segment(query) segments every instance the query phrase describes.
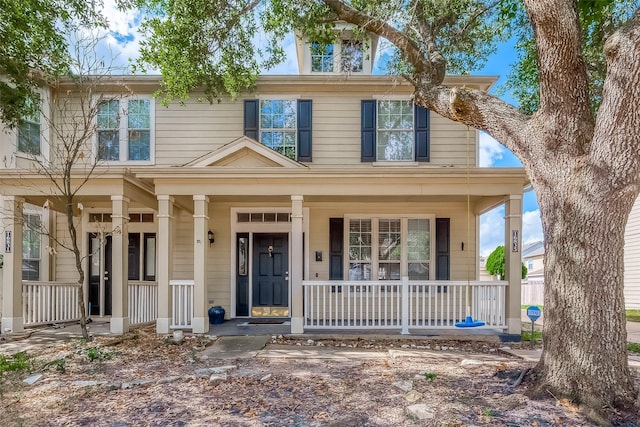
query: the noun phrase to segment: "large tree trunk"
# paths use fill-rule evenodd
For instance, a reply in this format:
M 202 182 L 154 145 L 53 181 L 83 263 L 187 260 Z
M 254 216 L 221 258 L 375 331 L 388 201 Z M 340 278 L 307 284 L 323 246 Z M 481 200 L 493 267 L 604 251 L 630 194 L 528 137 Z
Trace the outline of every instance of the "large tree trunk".
M 623 288 L 624 267 L 623 263 L 624 231 L 629 213 L 635 198 L 618 192 L 606 191 L 609 177 L 601 176 L 599 183 L 595 183 L 578 170 L 574 170 L 573 179 L 561 184 L 545 185 L 541 182 L 535 182 L 541 211 L 545 240 L 544 348 L 541 359 L 535 370 L 538 394 L 568 397 L 583 405 L 588 416 L 595 422 L 607 424 L 602 410 L 611 407 L 622 407 L 628 409 L 635 403 L 636 395 L 628 368 Z

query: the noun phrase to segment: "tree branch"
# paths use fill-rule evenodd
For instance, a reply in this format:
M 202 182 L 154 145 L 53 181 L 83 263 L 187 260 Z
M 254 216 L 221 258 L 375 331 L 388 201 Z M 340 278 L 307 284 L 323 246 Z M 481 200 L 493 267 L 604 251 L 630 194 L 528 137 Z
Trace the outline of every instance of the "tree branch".
M 605 174 L 610 177 L 609 188 L 603 188 L 602 191 L 610 191 L 614 188 L 623 188 L 632 189 L 640 184 L 640 136 L 636 130 L 640 121 L 640 110 L 637 106 L 640 102 L 640 69 L 637 65 L 637 60 L 640 56 L 640 9 L 637 9 L 632 17 L 606 40 L 604 51 L 607 67 L 607 75 L 604 83 L 602 99 L 596 122 L 591 152 L 591 162 L 594 166 L 596 174 Z
M 555 140 L 558 145 L 565 144 L 565 149 L 579 155 L 587 150 L 593 134 L 594 120 L 591 107 L 587 72 L 582 53 L 582 46 L 579 17 L 576 2 L 565 0 L 523 0 L 533 28 L 536 44 L 537 62 L 540 87 L 540 106 L 537 119 L 550 134 L 549 142 Z M 569 141 L 573 141 L 577 146 L 569 147 Z
M 338 18 L 342 20 L 359 26 L 364 29 L 387 39 L 399 49 L 407 60 L 412 64 L 415 70 L 416 74 L 424 74 L 429 75 L 433 83 L 437 84 L 441 83 L 444 77 L 444 68 L 440 70 L 435 69 L 432 64 L 425 56 L 419 47 L 405 34 L 382 20 L 376 19 L 348 5 L 342 1 L 336 0 L 323 0 L 326 5 L 331 8 Z

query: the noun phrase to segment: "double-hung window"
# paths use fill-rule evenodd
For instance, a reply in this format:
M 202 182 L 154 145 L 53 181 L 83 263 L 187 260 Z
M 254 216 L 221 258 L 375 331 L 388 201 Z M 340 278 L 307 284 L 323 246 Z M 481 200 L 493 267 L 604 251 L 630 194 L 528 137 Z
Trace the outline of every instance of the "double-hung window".
M 392 99 L 370 99 L 361 101 L 361 162 L 429 162 L 429 111 L 424 108 L 414 105 L 412 101 L 407 99 L 396 100 Z
M 414 107 L 412 101 L 408 100 L 379 100 L 377 104 L 377 143 L 376 152 L 378 161 L 410 161 L 414 160 L 414 116 L 413 118 Z
M 101 102 L 98 109 L 97 118 L 97 156 L 99 160 L 109 161 L 148 162 L 153 160 L 153 127 L 154 105 L 150 98 L 128 99 L 110 100 Z
M 260 100 L 260 141 L 268 147 L 292 159 L 296 159 L 297 109 L 297 100 Z
M 312 162 L 312 100 L 294 99 L 248 99 L 244 101 L 244 135 L 261 143 L 279 153 L 293 160 L 308 162 Z
M 31 114 L 23 118 L 18 128 L 18 140 L 17 147 L 19 152 L 32 155 L 41 155 L 41 135 L 40 114 L 40 110 L 38 109 Z
M 432 271 L 432 238 L 434 221 L 427 217 L 414 218 L 402 217 L 381 218 L 348 218 L 348 228 L 349 280 L 399 280 L 403 277 L 407 277 L 411 280 L 429 280 L 435 277 Z

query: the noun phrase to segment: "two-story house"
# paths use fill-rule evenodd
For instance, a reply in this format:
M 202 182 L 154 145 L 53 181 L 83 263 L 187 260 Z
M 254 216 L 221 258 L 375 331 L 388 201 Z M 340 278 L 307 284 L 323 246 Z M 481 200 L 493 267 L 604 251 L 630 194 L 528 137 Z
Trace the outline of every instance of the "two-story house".
M 154 321 L 160 333 L 183 327 L 203 334 L 210 329 L 206 310 L 215 304 L 225 307 L 227 318 L 278 317 L 290 319 L 292 334 L 315 329 L 396 329 L 408 334 L 418 329 L 451 328 L 468 314 L 497 330 L 520 335 L 520 249 L 522 194 L 528 180 L 522 168 L 478 168 L 478 132 L 412 104 L 412 87 L 397 77 L 371 75 L 377 40 L 365 44 L 350 40 L 347 34 L 324 49 L 301 38 L 298 42 L 299 75 L 260 76 L 254 92 L 213 104 L 198 102 L 198 92 L 183 105 L 162 106 L 152 95 L 161 84 L 158 76 L 115 77 L 104 85 L 104 92 L 117 90 L 114 81 L 123 81 L 131 94 L 101 104 L 88 156 L 96 156 L 101 162 L 78 195 L 82 209 L 76 209 L 86 276 L 84 283 L 90 315 L 110 318 L 112 332 L 124 332 L 134 323 Z M 45 221 L 59 240 L 67 239 L 66 218 L 52 202 L 43 210 L 51 193 L 51 181 L 30 169 L 29 156 L 46 156 L 48 143 L 55 147 L 57 136 L 33 119 L 16 132 L 0 134 L 6 167 L 0 171 L 4 209 L 4 250 L 2 329 L 17 331 L 28 325 L 72 318 L 78 314 L 68 307 L 78 279 L 72 255 L 45 236 L 40 238 L 21 222 Z M 500 204 L 506 204 L 507 262 L 512 272 L 505 281 L 478 282 L 478 215 Z M 477 76 L 447 76 L 444 84 L 488 91 L 496 78 Z M 70 80 L 46 91 L 60 102 L 73 88 Z

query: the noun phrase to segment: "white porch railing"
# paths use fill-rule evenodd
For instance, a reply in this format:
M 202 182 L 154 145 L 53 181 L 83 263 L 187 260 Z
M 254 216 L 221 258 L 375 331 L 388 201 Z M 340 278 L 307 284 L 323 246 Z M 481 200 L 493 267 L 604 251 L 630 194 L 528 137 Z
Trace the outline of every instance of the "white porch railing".
M 455 281 L 410 281 L 406 279 L 401 281 L 304 281 L 304 329 L 401 329 L 403 333 L 408 333 L 410 329 L 455 328 L 455 323 L 465 320 L 468 307 L 474 320 L 481 320 L 485 322 L 485 327 L 500 329 L 506 328 L 505 311 L 505 289 L 508 283 L 503 281 L 479 282 Z
M 158 307 L 158 287 L 156 282 L 140 281 L 128 281 L 128 313 L 131 325 L 141 324 L 155 321 L 157 319 Z
M 78 306 L 79 291 L 80 285 L 76 283 L 46 282 L 32 281 L 23 281 L 22 301 L 23 303 L 23 317 L 25 326 L 33 326 L 43 324 L 73 321 L 80 319 L 80 312 Z
M 192 329 L 192 323 L 194 303 L 194 292 L 195 280 L 170 280 L 170 285 L 173 303 L 172 310 L 172 320 L 170 328 L 175 329 Z

